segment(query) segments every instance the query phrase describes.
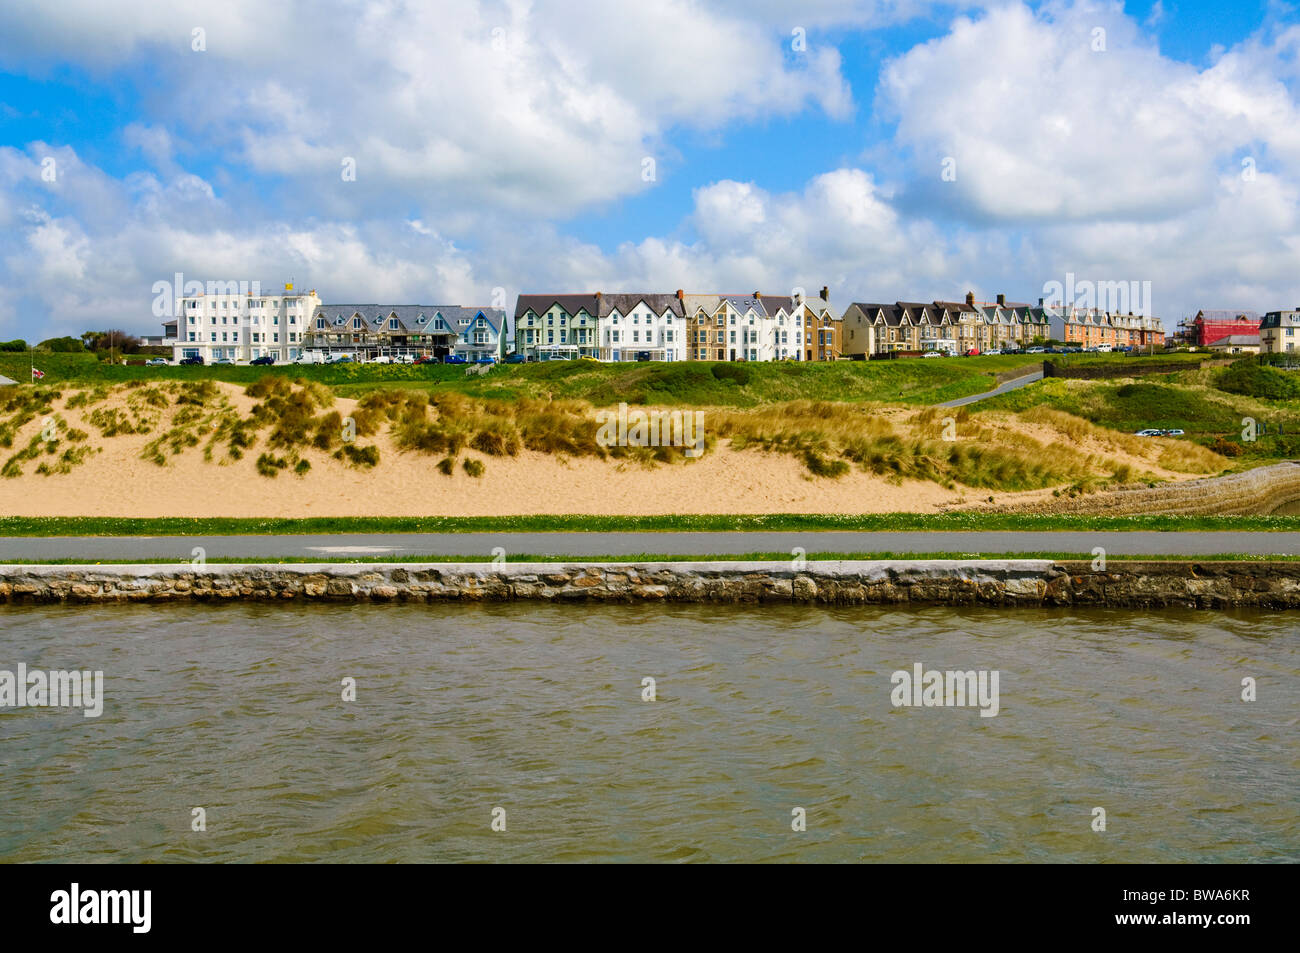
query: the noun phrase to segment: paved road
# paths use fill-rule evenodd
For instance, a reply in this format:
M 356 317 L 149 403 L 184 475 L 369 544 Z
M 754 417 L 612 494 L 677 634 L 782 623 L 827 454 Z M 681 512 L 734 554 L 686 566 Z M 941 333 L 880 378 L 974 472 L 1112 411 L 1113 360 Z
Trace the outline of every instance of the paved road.
M 685 555 L 732 555 L 756 552 L 787 553 L 799 546 L 807 552 L 990 553 L 1042 552 L 1091 553 L 1094 547 L 1103 547 L 1109 555 L 1207 555 L 1229 553 L 1268 555 L 1300 555 L 1300 533 L 1282 532 L 1003 532 L 747 532 L 373 534 L 268 536 L 166 537 L 0 537 L 0 561 L 65 559 L 104 560 L 190 561 L 195 547 L 203 547 L 207 558 L 260 560 L 282 556 L 346 561 L 349 557 L 459 555 L 471 560 L 490 560 L 498 546 L 506 555 L 613 556 L 642 554 Z
M 1026 386 L 1043 378 L 1043 374 L 1041 370 L 1025 376 L 1011 380 L 1000 385 L 993 390 L 978 394 L 964 397 L 935 406 L 942 408 L 955 408 L 983 400 Z

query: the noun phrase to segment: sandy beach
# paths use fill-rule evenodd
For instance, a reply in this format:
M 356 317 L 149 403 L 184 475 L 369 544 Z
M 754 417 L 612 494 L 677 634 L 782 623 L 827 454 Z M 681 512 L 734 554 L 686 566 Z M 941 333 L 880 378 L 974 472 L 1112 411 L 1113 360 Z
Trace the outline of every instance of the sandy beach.
M 398 449 L 385 431 L 363 441 L 380 447 L 380 464 L 371 470 L 352 467 L 315 448 L 300 451 L 312 468 L 301 476 L 285 469 L 272 479 L 258 474 L 255 461 L 262 443 L 236 461 L 218 453 L 207 462 L 200 447 L 169 456 L 164 467 L 141 457 L 141 450 L 161 432 L 104 437 L 88 421 L 89 407 L 66 408 L 71 391 L 53 404 L 55 414 L 89 434 L 83 445 L 98 449 L 66 474 L 39 475 L 36 461 L 25 462 L 21 476 L 0 479 L 0 514 L 20 516 L 209 516 L 232 517 L 378 516 L 499 516 L 541 514 L 595 514 L 604 515 L 933 512 L 955 507 L 1018 504 L 1051 498 L 1051 489 L 1012 493 L 970 488 L 947 489 L 932 481 L 906 480 L 898 484 L 855 468 L 838 479 L 812 476 L 801 460 L 788 454 L 732 449 L 724 439 L 700 460 L 649 467 L 632 462 L 590 457 L 566 457 L 525 450 L 513 457 L 484 455 L 468 449 L 461 457 L 482 460 L 486 472 L 473 478 L 458 466 L 450 477 L 437 471 L 438 456 Z M 1172 480 L 1189 478 L 1111 449 L 1089 447 Z M 219 384 L 222 393 L 241 414 L 248 414 L 256 402 L 235 385 Z M 40 417 L 19 428 L 7 457 L 41 431 Z M 1016 424 L 1017 429 L 1047 443 L 1055 436 L 1044 428 Z M 126 409 L 125 394 L 118 392 L 94 407 Z M 339 397 L 331 408 L 347 416 L 357 402 Z

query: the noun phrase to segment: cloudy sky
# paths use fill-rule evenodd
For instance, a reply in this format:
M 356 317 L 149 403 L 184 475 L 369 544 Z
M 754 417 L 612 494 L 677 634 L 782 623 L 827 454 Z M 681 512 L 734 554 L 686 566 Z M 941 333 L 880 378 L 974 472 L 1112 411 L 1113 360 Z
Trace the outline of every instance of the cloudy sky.
M 830 287 L 834 303 L 1006 295 L 1035 302 L 1051 280 L 1151 281 L 1154 310 L 1170 325 L 1198 308 L 1271 309 L 1300 306 L 1300 11 L 1282 2 L 1199 0 L 954 4 L 907 0 L 536 0 L 404 2 L 400 0 L 115 0 L 8 0 L 0 9 L 0 339 L 45 337 L 111 325 L 158 334 L 151 288 L 160 279 L 295 281 L 331 301 L 486 304 L 503 287 L 511 305 L 519 291 L 767 291 Z

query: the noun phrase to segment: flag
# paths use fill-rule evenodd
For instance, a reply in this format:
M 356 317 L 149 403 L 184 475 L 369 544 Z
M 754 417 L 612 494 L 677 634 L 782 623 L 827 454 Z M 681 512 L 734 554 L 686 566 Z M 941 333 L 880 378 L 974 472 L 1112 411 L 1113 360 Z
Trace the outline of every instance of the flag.
M 32 373 L 33 379 L 41 379 L 45 376 L 43 371 L 38 369 L 32 368 Z

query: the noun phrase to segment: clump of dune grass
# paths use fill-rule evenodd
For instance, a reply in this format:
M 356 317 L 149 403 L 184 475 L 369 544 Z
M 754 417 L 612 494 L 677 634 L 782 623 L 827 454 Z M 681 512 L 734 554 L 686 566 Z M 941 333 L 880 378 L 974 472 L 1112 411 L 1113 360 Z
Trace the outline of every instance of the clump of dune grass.
M 89 456 L 101 451 L 101 448 L 85 446 L 66 447 L 55 463 L 43 462 L 36 467 L 36 473 L 46 476 L 70 473 L 74 467 L 80 464 Z
M 485 467 L 483 463 L 476 459 L 467 457 L 463 462 L 463 469 L 471 478 L 481 478 L 485 471 Z
M 222 396 L 220 390 L 213 381 L 209 380 L 183 382 L 179 387 L 175 403 L 179 405 L 190 405 L 202 407 Z
M 100 407 L 91 412 L 87 419 L 89 423 L 97 428 L 104 438 L 122 435 L 147 434 L 154 429 L 151 421 L 138 416 L 133 419 L 125 410 L 113 407 Z
M 359 446 L 347 442 L 336 455 L 344 459 L 351 465 L 362 468 L 372 468 L 379 463 L 379 452 L 377 447 L 373 445 Z
M 69 410 L 92 405 L 104 401 L 109 395 L 110 389 L 106 386 L 97 386 L 90 389 L 79 391 L 68 398 L 64 406 Z
M 1092 439 L 1102 446 L 1127 451 L 1132 445 L 1127 435 L 1096 434 L 1101 429 L 1082 419 L 1041 407 L 1027 413 L 1029 421 L 1044 424 L 1059 438 L 1045 442 L 1005 421 L 973 415 L 965 408 L 928 408 L 911 415 L 885 414 L 879 406 L 818 401 L 797 401 L 749 409 L 712 411 L 707 418 L 719 437 L 729 438 L 734 449 L 755 449 L 796 456 L 813 476 L 836 479 L 854 467 L 896 483 L 909 479 L 934 482 L 952 490 L 960 486 L 1014 491 L 1066 486 L 1074 493 L 1149 479 L 1150 474 L 1074 445 Z
M 258 458 L 256 462 L 256 468 L 258 473 L 263 476 L 273 478 L 277 476 L 280 470 L 285 469 L 290 463 L 283 457 L 278 457 L 264 451 Z

